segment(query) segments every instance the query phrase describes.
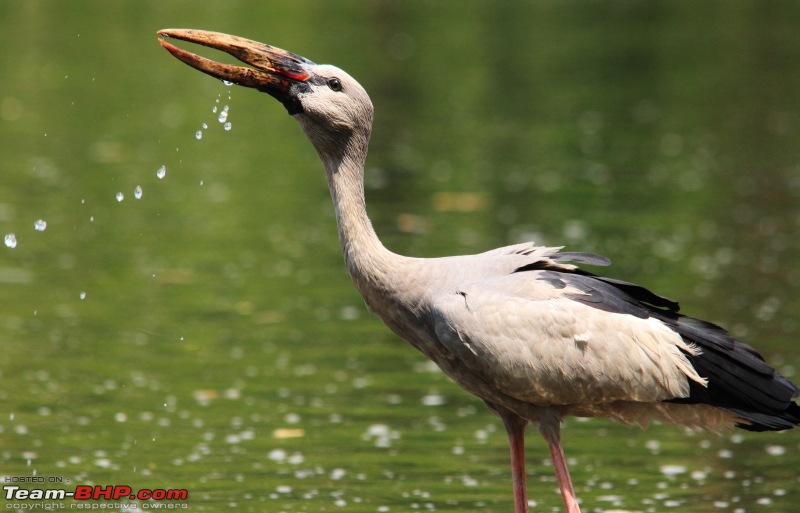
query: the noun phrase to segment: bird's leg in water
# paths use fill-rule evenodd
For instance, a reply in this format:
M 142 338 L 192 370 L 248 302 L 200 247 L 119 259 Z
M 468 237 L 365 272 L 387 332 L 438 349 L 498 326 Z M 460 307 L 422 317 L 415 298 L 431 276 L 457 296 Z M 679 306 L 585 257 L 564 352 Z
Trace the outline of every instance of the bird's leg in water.
M 538 425 L 540 431 L 542 435 L 547 443 L 556 476 L 566 509 L 566 513 L 580 513 L 580 508 L 573 487 L 569 473 L 560 437 L 560 429 L 559 420 L 554 423 L 544 422 Z
M 503 422 L 509 439 L 513 486 L 515 513 L 528 513 L 528 506 L 526 484 L 524 438 L 525 431 L 528 421 L 519 416 L 514 413 L 504 409 L 495 407 Z

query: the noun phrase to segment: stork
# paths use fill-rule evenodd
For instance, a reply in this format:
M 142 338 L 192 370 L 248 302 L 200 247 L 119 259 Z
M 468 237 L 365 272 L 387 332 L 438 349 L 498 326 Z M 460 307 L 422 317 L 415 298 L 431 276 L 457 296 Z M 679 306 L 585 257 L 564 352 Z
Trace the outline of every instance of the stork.
M 339 239 L 349 273 L 369 308 L 393 331 L 433 361 L 453 381 L 485 402 L 502 420 L 509 439 L 515 513 L 528 512 L 523 435 L 528 424 L 536 426 L 546 442 L 567 513 L 581 511 L 570 478 L 560 438 L 560 424 L 566 416 L 603 417 L 641 426 L 652 420 L 714 430 L 736 427 L 752 431 L 782 431 L 800 425 L 799 387 L 770 367 L 758 352 L 717 325 L 680 314 L 678 303 L 631 283 L 590 273 L 574 264 L 609 266 L 606 257 L 522 243 L 477 254 L 437 258 L 413 258 L 396 254 L 383 247 L 366 213 L 364 190 L 364 167 L 373 122 L 373 106 L 365 89 L 345 71 L 330 65 L 318 65 L 302 56 L 262 43 L 222 33 L 185 29 L 165 29 L 159 35 L 222 50 L 251 67 L 223 64 L 188 52 L 161 38 L 158 42 L 175 57 L 194 68 L 219 79 L 265 92 L 278 100 L 297 121 L 321 158 L 335 210 Z

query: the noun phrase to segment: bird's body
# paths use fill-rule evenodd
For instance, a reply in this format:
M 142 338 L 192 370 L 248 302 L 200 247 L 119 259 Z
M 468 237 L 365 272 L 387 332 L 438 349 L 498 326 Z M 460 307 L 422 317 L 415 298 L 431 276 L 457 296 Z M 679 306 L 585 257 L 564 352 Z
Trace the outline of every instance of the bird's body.
M 333 202 L 345 264 L 368 306 L 389 328 L 435 362 L 456 383 L 478 397 L 501 417 L 509 434 L 516 512 L 527 511 L 523 445 L 525 425 L 535 423 L 547 442 L 568 512 L 579 512 L 560 442 L 560 423 L 565 416 L 603 417 L 643 425 L 652 420 L 715 430 L 736 426 L 756 431 L 789 429 L 800 423 L 800 407 L 793 401 L 800 393 L 797 386 L 775 372 L 756 351 L 718 326 L 679 314 L 678 304 L 633 284 L 595 275 L 573 264 L 609 265 L 606 258 L 587 253 L 562 253 L 559 248 L 520 244 L 472 255 L 428 259 L 400 256 L 383 247 L 367 217 L 362 176 L 372 125 L 372 105 L 365 90 L 345 72 L 260 43 L 218 33 L 171 29 L 161 34 L 221 49 L 253 65 L 256 69 L 219 64 L 161 42 L 173 55 L 206 73 L 272 94 L 298 120 L 323 162 Z
M 417 259 L 388 254 L 383 274 L 363 275 L 356 266 L 352 276 L 370 308 L 388 327 L 414 345 L 462 387 L 485 400 L 521 411 L 528 410 L 528 419 L 547 409 L 560 415 L 609 416 L 627 422 L 646 423 L 648 414 L 630 405 L 625 413 L 619 411 L 620 402 L 641 403 L 649 408 L 655 402 L 689 395 L 688 380 L 703 382 L 684 355 L 696 351 L 656 318 L 643 319 L 627 314 L 613 315 L 564 296 L 564 290 L 546 281 L 556 270 L 516 271 L 526 266 L 561 267 L 569 274 L 571 268 L 550 260 L 558 249 L 521 244 L 483 254 L 433 259 Z M 660 404 L 650 415 L 666 421 L 669 408 Z M 703 427 L 721 428 L 716 421 Z M 676 416 L 683 408 L 670 408 Z M 574 289 L 576 295 L 584 292 Z

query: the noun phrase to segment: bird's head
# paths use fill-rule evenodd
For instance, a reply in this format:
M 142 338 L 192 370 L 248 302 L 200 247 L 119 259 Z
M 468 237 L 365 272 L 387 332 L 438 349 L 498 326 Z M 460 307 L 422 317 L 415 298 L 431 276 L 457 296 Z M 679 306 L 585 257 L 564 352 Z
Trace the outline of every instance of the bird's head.
M 296 54 L 262 43 L 222 33 L 187 29 L 166 29 L 158 32 L 160 36 L 187 41 L 224 51 L 252 67 L 247 67 L 219 63 L 176 47 L 163 39 L 159 40 L 160 44 L 178 59 L 198 70 L 220 79 L 267 93 L 281 102 L 290 114 L 296 118 L 320 153 L 342 149 L 356 138 L 368 142 L 373 114 L 372 104 L 364 88 L 347 73 L 334 66 L 317 64 Z

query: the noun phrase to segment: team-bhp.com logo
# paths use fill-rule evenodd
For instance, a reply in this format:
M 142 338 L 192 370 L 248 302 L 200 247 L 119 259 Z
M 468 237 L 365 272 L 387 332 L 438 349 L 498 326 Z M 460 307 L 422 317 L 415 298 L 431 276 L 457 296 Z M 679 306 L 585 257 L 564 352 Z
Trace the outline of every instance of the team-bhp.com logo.
M 24 488 L 19 484 L 3 484 L 3 495 L 6 501 L 4 509 L 25 511 L 67 509 L 115 509 L 119 510 L 132 509 L 187 509 L 188 489 L 141 488 L 134 488 L 128 485 L 113 485 L 99 486 L 80 485 L 70 488 L 64 487 L 46 488 Z M 30 477 L 26 477 L 24 482 L 33 483 Z M 35 483 L 45 483 L 43 479 Z M 69 504 L 63 502 L 71 499 Z M 137 501 L 132 503 L 125 501 Z M 117 501 L 111 503 L 106 501 Z

